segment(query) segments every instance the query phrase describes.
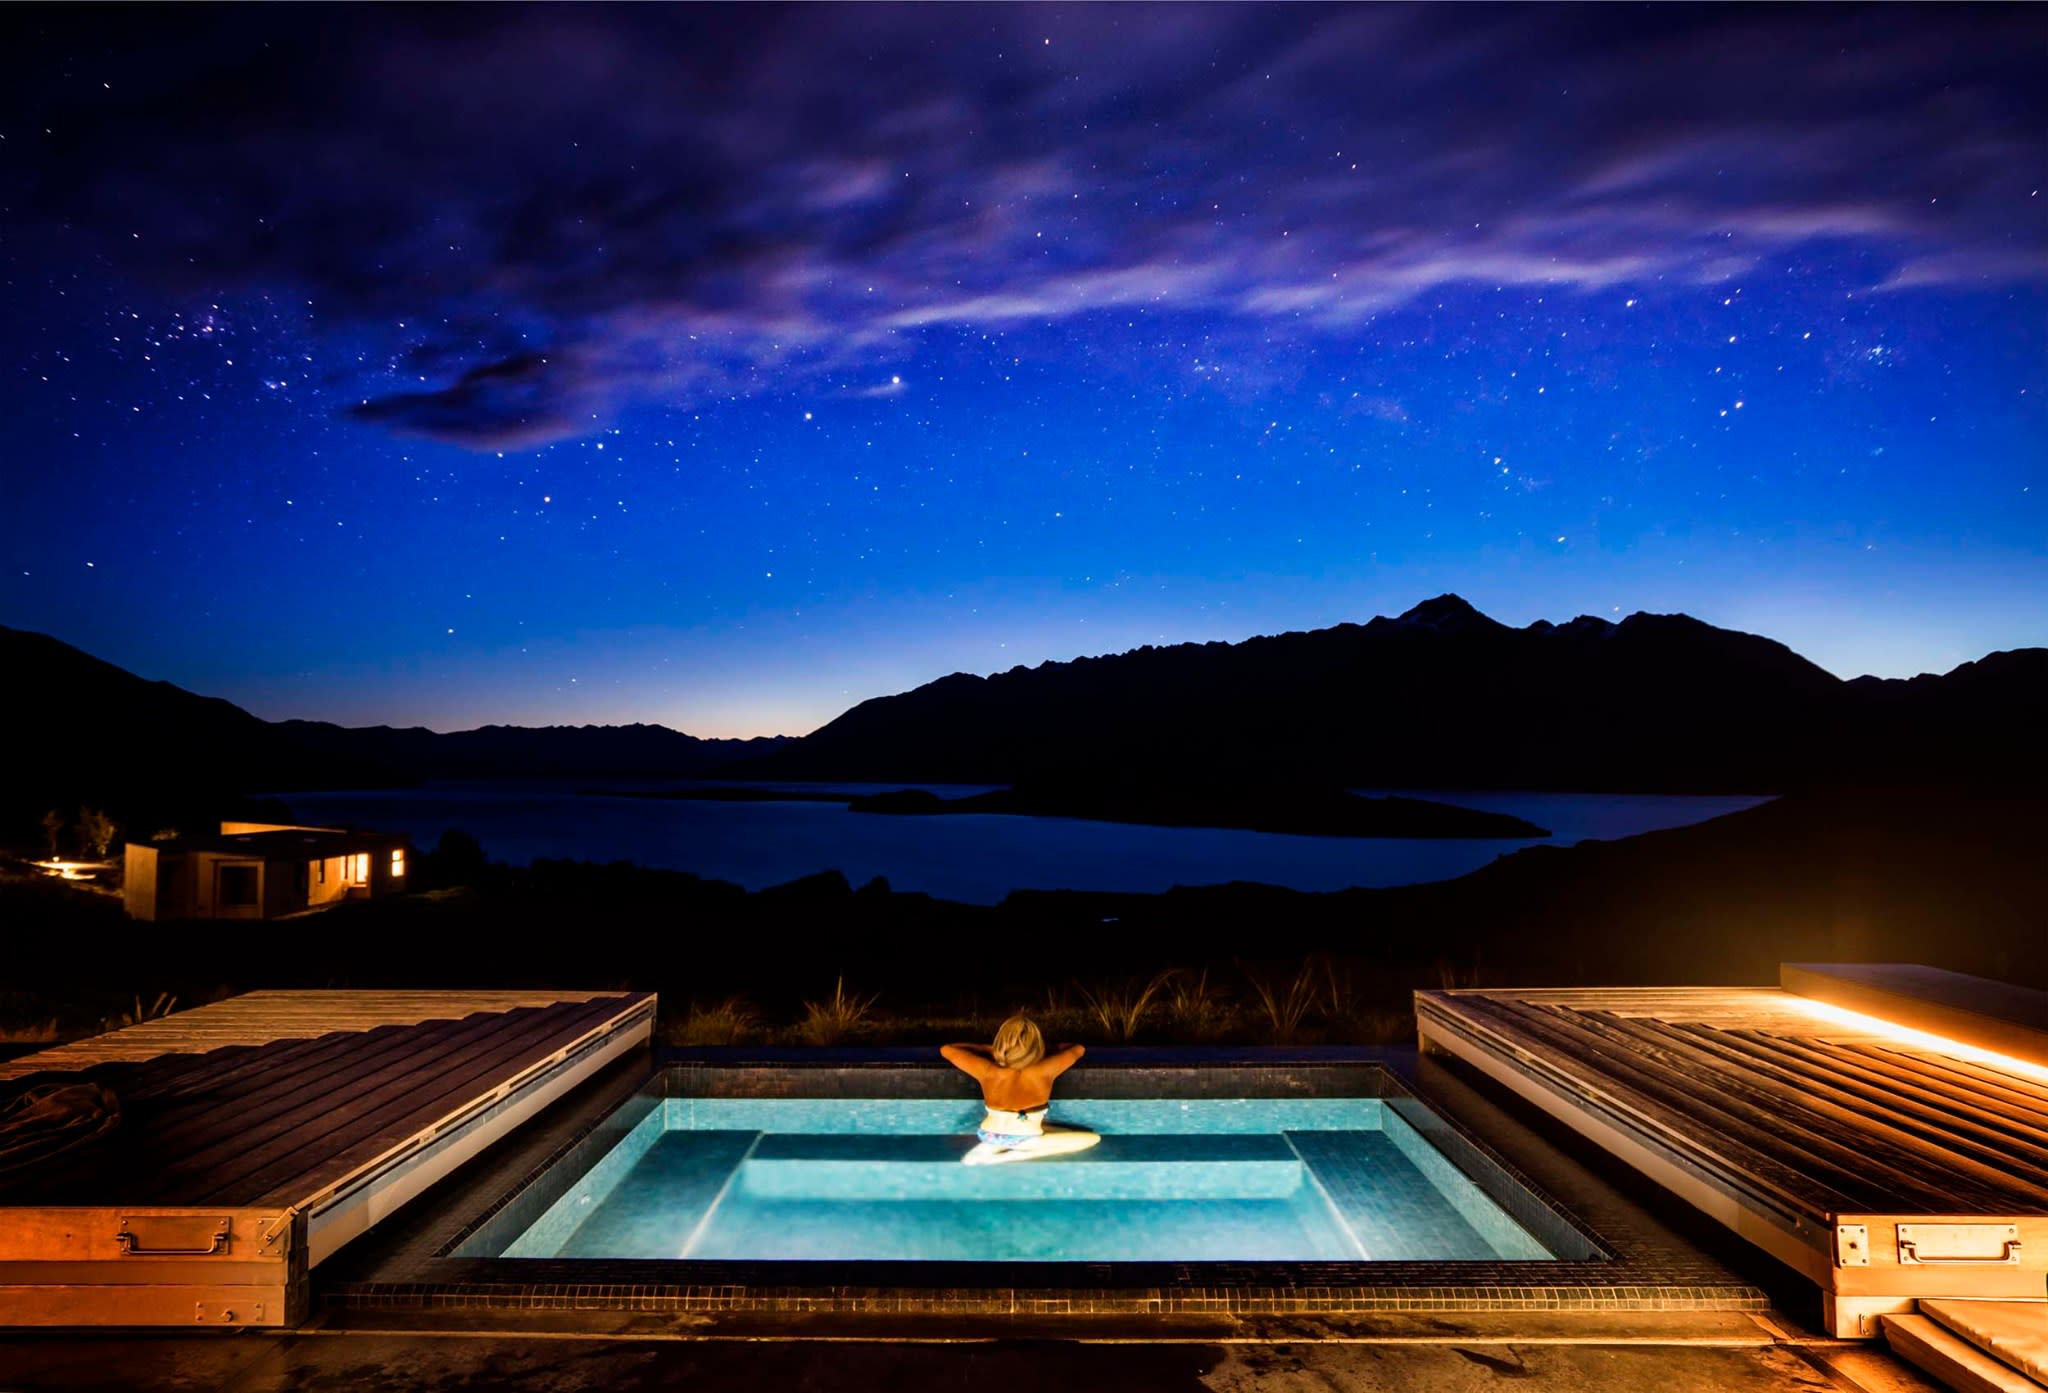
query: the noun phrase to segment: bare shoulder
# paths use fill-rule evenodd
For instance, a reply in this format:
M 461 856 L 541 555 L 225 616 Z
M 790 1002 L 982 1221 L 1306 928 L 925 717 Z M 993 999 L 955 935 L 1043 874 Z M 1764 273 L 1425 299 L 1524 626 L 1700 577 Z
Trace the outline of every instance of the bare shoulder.
M 950 1063 L 978 1080 L 986 1077 L 995 1067 L 989 1059 L 967 1046 L 955 1044 L 941 1046 L 940 1054 Z
M 1064 1072 L 1080 1060 L 1085 1053 L 1085 1047 L 1073 1043 L 1047 1055 L 1035 1068 L 1049 1077 L 1054 1077 Z

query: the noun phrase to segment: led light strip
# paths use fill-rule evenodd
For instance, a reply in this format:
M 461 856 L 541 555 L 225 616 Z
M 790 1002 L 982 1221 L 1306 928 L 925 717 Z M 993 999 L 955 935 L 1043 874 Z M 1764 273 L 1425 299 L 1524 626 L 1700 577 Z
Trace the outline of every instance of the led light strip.
M 1830 1004 L 1802 997 L 1791 997 L 1803 1010 L 1821 1020 L 1900 1044 L 2011 1073 L 2038 1083 L 2048 1084 L 2048 1067 Z

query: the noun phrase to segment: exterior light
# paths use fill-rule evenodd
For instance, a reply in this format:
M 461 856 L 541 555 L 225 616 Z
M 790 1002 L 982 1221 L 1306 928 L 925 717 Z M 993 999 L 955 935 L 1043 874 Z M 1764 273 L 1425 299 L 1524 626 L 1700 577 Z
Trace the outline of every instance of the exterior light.
M 1825 1022 L 1890 1043 L 1945 1055 L 2043 1083 L 2048 1083 L 2048 1067 L 1827 1003 L 1801 997 L 1788 999 L 1799 1008 Z

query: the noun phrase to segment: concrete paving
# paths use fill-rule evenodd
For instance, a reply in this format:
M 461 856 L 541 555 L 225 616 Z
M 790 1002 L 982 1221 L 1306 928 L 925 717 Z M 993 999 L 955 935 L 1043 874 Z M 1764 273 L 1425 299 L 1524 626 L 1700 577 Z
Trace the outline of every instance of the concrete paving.
M 765 1339 L 619 1335 L 335 1331 L 326 1333 L 159 1336 L 0 1335 L 0 1392 L 9 1393 L 368 1393 L 503 1390 L 507 1393 L 637 1393 L 641 1390 L 742 1390 L 746 1393 L 899 1393 L 1028 1388 L 1156 1393 L 1376 1393 L 1381 1390 L 1475 1393 L 1512 1382 L 1518 1390 L 1613 1390 L 1618 1393 L 1762 1393 L 1766 1390 L 1842 1390 L 1846 1393 L 1928 1393 L 1935 1388 L 1880 1352 L 1818 1340 L 1698 1344 L 1481 1341 L 1365 1336 L 1369 1341 L 1131 1342 L 1069 1339 L 952 1341 Z

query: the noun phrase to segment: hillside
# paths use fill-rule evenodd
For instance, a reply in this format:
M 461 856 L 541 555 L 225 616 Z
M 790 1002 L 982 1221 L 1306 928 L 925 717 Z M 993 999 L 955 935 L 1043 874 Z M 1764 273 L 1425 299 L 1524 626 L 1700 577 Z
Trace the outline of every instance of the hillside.
M 1771 792 L 1817 784 L 1950 779 L 1960 769 L 2031 778 L 2048 769 L 2036 711 L 2048 708 L 2048 649 L 1995 654 L 1942 677 L 1844 682 L 1770 639 L 1716 628 L 1686 616 L 1633 615 L 1617 623 L 1588 617 L 1515 629 L 1489 619 L 1455 596 L 1441 596 L 1394 618 L 1226 643 L 1151 648 L 980 677 L 957 673 L 902 694 L 866 701 L 796 744 L 728 772 L 755 778 L 1007 782 L 1102 769 L 1331 780 L 1358 787 L 1463 787 L 1666 792 Z
M 18 738 L 8 757 L 0 817 L 18 833 L 48 807 L 108 806 L 125 822 L 167 824 L 207 815 L 238 794 L 296 789 L 403 785 L 431 778 L 694 777 L 742 756 L 776 748 L 782 739 L 703 740 L 657 725 L 526 728 L 496 726 L 447 734 L 422 729 L 352 728 L 305 721 L 267 722 L 225 700 L 197 695 L 167 682 L 146 680 L 50 637 L 0 626 L 0 719 Z

